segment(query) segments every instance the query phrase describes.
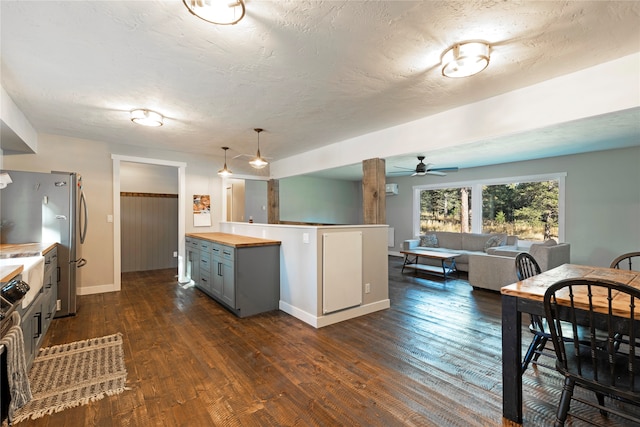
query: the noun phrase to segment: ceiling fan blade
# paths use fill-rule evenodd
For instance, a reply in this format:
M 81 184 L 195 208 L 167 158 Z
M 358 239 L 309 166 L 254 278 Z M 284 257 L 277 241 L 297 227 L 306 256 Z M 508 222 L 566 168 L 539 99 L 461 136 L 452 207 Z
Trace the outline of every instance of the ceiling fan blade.
M 416 169 L 412 168 L 408 168 L 400 166 L 394 165 L 395 168 L 401 169 L 409 171 L 412 171 Z
M 426 174 L 440 176 L 446 176 L 447 174 L 443 172 L 435 170 L 430 170 L 426 172 Z
M 457 167 L 444 167 L 440 168 L 429 168 L 428 171 L 443 171 L 452 172 L 456 172 L 460 169 Z

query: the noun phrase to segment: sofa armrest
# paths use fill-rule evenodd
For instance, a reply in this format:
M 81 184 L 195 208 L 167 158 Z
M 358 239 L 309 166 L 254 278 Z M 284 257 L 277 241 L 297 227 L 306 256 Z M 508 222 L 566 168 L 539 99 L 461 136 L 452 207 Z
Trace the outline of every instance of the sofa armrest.
M 420 240 L 418 239 L 408 239 L 403 242 L 402 247 L 403 250 L 409 250 L 417 248 L 419 244 Z
M 469 265 L 468 282 L 475 288 L 480 288 L 498 291 L 504 286 L 514 283 L 518 281 L 516 273 L 515 260 L 513 257 L 498 256 L 492 255 L 481 255 L 469 254 Z
M 542 271 L 546 271 L 548 270 L 570 262 L 570 243 L 561 243 L 556 245 L 536 244 L 531 245 L 529 252 L 537 261 Z

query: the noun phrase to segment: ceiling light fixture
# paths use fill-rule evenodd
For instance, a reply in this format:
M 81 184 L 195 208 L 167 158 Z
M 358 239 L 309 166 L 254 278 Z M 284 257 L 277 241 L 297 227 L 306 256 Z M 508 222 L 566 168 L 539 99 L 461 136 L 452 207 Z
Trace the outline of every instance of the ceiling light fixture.
M 443 66 L 442 71 L 443 76 L 455 78 L 466 77 L 479 73 L 488 66 L 490 58 L 489 52 L 490 48 L 489 44 L 482 42 L 469 42 L 465 43 L 457 43 L 443 54 L 442 59 Z
M 222 177 L 228 177 L 232 175 L 232 173 L 228 168 L 226 162 L 226 153 L 229 148 L 230 147 L 221 147 L 224 151 L 225 152 L 225 156 L 224 167 L 218 171 L 218 175 Z
M 163 121 L 164 117 L 160 114 L 156 112 L 150 110 L 142 109 L 135 109 L 130 112 L 130 117 L 133 122 L 141 125 L 148 126 L 158 127 L 163 125 Z
M 260 128 L 255 128 L 254 131 L 257 132 L 258 136 L 258 146 L 256 158 L 255 158 L 249 162 L 252 167 L 256 169 L 261 169 L 265 167 L 268 163 L 265 159 L 261 157 L 260 151 L 259 138 L 259 134 L 264 130 Z
M 245 16 L 245 6 L 243 0 L 182 0 L 189 11 L 194 15 L 210 23 L 221 25 L 232 25 L 237 23 Z

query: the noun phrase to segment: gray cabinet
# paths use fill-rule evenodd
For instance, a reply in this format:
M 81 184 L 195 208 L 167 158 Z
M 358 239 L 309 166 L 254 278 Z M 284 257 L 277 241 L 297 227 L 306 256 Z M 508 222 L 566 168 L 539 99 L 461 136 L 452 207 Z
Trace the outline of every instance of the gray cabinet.
M 198 242 L 201 249 L 200 264 L 201 281 L 197 282 L 198 288 L 240 317 L 244 317 L 272 310 L 278 309 L 280 296 L 280 247 L 279 242 L 267 245 L 263 244 L 234 246 L 223 241 L 212 241 L 204 239 L 189 238 Z M 208 245 L 209 258 L 202 254 L 203 248 Z M 206 271 L 203 266 L 207 262 Z M 204 276 L 208 280 L 201 280 Z
M 186 236 L 185 244 L 186 252 L 186 276 L 190 278 L 196 285 L 198 284 L 200 279 L 199 268 L 200 255 L 199 246 L 199 242 L 195 239 Z
M 25 353 L 25 357 L 28 367 L 30 367 L 42 343 L 44 337 L 54 317 L 57 310 L 57 288 L 60 275 L 58 266 L 57 249 L 55 247 L 44 254 L 45 261 L 43 281 L 43 285 L 40 291 L 31 303 L 25 308 L 19 307 L 18 312 L 21 317 L 21 326 L 24 339 Z
M 42 291 L 43 295 L 42 304 L 42 336 L 45 335 L 57 311 L 57 289 L 60 276 L 59 271 L 57 253 L 57 248 L 54 248 L 45 254 L 45 260 L 43 286 Z

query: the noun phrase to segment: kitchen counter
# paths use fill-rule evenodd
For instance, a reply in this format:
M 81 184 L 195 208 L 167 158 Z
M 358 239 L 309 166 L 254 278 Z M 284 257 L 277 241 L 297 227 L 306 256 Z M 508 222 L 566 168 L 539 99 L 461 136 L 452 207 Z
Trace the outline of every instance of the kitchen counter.
M 42 256 L 51 250 L 56 247 L 57 243 L 26 243 L 24 244 L 0 244 L 0 259 L 38 256 Z
M 237 248 L 246 247 L 268 246 L 275 245 L 280 245 L 282 241 L 257 238 L 248 236 L 225 233 L 217 232 L 212 232 L 208 233 L 187 233 L 186 236 L 189 237 L 206 240 L 217 243 Z
M 20 258 L 24 258 L 42 256 L 51 250 L 56 247 L 57 243 L 27 243 L 25 244 L 0 244 L 0 260 L 7 260 L 11 259 L 11 261 L 0 262 L 0 282 L 4 283 L 9 281 L 19 274 L 23 273 L 24 263 L 21 262 Z
M 22 264 L 16 265 L 4 265 L 0 266 L 0 282 L 4 283 L 8 282 L 21 273 L 22 273 L 24 267 Z

